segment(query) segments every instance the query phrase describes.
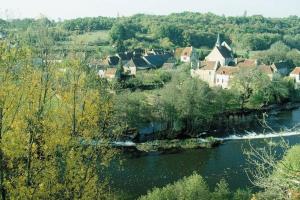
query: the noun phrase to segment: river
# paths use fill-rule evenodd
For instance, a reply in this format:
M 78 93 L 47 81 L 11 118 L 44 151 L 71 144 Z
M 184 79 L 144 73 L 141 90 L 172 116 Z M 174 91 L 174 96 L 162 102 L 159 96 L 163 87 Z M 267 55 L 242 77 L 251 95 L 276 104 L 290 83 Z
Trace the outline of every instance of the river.
M 178 180 L 195 172 L 203 176 L 212 189 L 223 177 L 228 182 L 230 189 L 235 190 L 238 188 L 253 187 L 247 177 L 244 168 L 249 166 L 242 151 L 249 149 L 249 142 L 256 148 L 264 146 L 269 140 L 276 141 L 280 140 L 279 134 L 266 130 L 262 127 L 258 125 L 239 132 L 232 130 L 228 130 L 221 134 L 224 140 L 224 144 L 212 149 L 203 149 L 191 150 L 176 154 L 152 154 L 145 156 L 130 158 L 125 160 L 120 170 L 115 167 L 112 171 L 112 186 L 124 192 L 124 197 L 131 199 L 135 199 L 141 195 L 146 194 L 149 189 L 156 187 L 161 187 Z M 267 119 L 268 125 L 277 132 L 281 131 L 282 136 L 292 145 L 300 142 L 300 128 L 295 128 L 292 130 L 286 130 L 292 128 L 300 122 L 300 108 L 292 110 L 284 111 L 269 114 Z

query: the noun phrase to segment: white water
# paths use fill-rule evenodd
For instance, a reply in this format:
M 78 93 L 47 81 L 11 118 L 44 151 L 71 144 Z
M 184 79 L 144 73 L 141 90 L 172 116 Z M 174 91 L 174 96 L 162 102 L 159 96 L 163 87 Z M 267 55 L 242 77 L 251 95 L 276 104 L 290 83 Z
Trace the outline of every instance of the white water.
M 112 143 L 115 144 L 113 145 L 124 147 L 136 146 L 136 144 L 134 142 L 130 141 L 117 141 Z
M 223 138 L 216 138 L 216 139 L 221 141 L 236 140 L 244 140 L 259 139 L 276 138 L 280 137 L 284 137 L 300 135 L 300 130 L 296 130 L 294 131 L 286 131 L 278 133 L 261 133 L 249 132 L 245 135 L 233 135 Z
M 275 138 L 293 136 L 300 135 L 300 130 L 297 130 L 293 131 L 286 131 L 278 133 L 263 133 L 247 132 L 247 134 L 243 135 L 237 135 L 237 134 L 222 138 L 214 138 L 217 140 L 221 141 L 240 140 L 245 140 L 260 139 Z M 114 144 L 114 145 L 122 147 L 127 147 L 136 146 L 136 143 L 135 143 L 131 141 L 117 141 L 112 143 Z M 208 140 L 206 139 L 200 138 L 198 139 L 200 143 L 204 142 L 208 142 Z

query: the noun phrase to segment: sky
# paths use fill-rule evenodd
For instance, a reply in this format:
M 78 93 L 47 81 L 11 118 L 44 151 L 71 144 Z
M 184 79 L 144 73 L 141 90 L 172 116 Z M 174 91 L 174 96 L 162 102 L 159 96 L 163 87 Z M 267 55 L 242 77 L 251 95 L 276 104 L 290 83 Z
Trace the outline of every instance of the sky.
M 34 18 L 41 16 L 41 14 L 51 19 L 57 20 L 60 19 L 68 19 L 80 17 L 111 16 L 128 16 L 140 13 L 166 15 L 164 14 L 176 13 L 185 11 L 189 11 L 205 13 L 210 12 L 220 15 L 233 16 L 241 16 L 246 10 L 248 15 L 253 15 L 260 14 L 269 17 L 284 17 L 292 15 L 296 15 L 300 16 L 300 0 L 0 0 L 0 18 L 8 19 L 15 18 L 23 18 L 27 17 Z

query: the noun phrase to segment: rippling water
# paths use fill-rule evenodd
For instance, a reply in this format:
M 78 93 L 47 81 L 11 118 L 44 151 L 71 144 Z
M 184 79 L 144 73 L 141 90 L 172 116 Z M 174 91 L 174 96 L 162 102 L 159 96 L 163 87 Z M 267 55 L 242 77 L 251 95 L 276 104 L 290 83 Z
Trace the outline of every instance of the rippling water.
M 256 148 L 264 146 L 266 142 L 271 140 L 276 142 L 284 138 L 292 145 L 300 142 L 300 129 L 295 129 L 291 130 L 294 126 L 300 122 L 300 109 L 295 109 L 297 110 L 280 112 L 269 116 L 268 123 L 277 133 L 266 131 L 261 127 L 256 127 L 233 134 L 227 133 L 218 139 L 224 140 L 224 144 L 216 148 L 210 149 L 191 150 L 176 154 L 169 154 L 165 155 L 153 154 L 146 156 L 127 159 L 123 164 L 120 171 L 116 165 L 112 171 L 112 186 L 123 191 L 127 194 L 129 199 L 135 198 L 146 193 L 150 189 L 154 187 L 160 187 L 178 180 L 195 172 L 201 174 L 206 180 L 210 187 L 214 187 L 220 179 L 225 178 L 229 184 L 230 188 L 234 190 L 238 188 L 252 187 L 243 168 L 249 167 L 242 152 L 249 149 L 249 143 Z

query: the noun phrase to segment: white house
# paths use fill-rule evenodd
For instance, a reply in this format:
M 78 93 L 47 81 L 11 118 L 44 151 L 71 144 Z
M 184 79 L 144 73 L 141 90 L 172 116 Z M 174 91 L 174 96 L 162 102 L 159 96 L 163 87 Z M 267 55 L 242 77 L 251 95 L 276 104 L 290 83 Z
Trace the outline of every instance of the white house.
M 235 65 L 236 64 L 236 60 L 234 58 L 232 50 L 228 44 L 224 41 L 221 45 L 220 38 L 220 37 L 218 34 L 218 38 L 214 48 L 210 53 L 205 59 L 207 61 L 212 61 L 219 62 L 221 66 Z
M 296 67 L 290 74 L 289 76 L 294 79 L 295 84 L 295 88 L 298 89 L 300 88 L 300 67 Z
M 221 87 L 223 89 L 228 89 L 232 86 L 230 85 L 232 80 L 232 79 L 234 76 L 234 74 L 238 72 L 239 68 L 237 67 L 225 66 L 223 66 L 219 68 L 216 73 L 215 85 Z

